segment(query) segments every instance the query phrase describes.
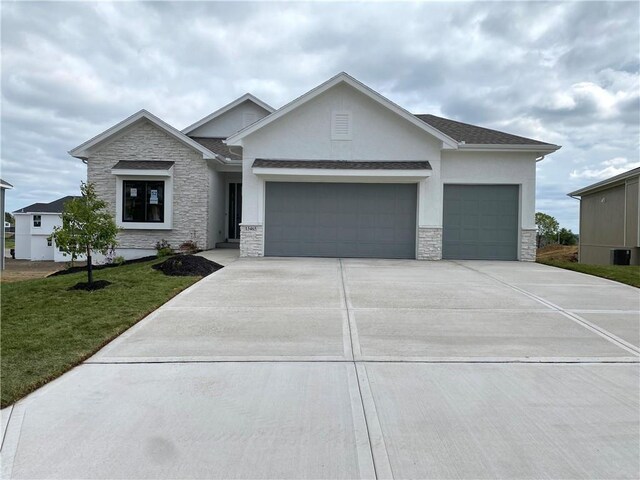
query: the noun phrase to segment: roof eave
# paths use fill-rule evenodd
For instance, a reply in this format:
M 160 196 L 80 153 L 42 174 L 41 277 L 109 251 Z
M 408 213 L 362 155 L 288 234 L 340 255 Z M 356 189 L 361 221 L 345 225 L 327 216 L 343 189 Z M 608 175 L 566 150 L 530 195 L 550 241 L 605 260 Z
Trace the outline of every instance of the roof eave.
M 552 153 L 560 149 L 561 146 L 549 144 L 539 145 L 541 144 L 469 144 L 462 142 L 458 145 L 458 150 L 471 151 L 491 151 L 514 152 L 532 152 L 544 154 Z
M 625 184 L 628 179 L 640 174 L 640 167 L 615 176 L 590 185 L 574 191 L 567 194 L 567 196 L 574 198 L 583 196 L 587 194 L 595 193 L 601 190 Z

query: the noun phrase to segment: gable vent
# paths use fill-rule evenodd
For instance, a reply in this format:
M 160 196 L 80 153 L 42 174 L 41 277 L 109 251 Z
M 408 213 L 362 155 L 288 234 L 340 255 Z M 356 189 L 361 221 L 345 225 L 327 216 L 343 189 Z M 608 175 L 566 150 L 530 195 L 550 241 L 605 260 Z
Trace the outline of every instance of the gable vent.
M 335 111 L 332 113 L 331 132 L 331 136 L 332 140 L 352 140 L 352 124 L 351 113 L 346 111 Z

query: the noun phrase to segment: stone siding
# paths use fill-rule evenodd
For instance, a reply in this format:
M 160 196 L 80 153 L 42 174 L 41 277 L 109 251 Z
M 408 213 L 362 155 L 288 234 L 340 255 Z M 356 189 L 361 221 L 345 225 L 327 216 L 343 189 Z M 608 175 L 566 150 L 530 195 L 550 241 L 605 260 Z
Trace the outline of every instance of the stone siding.
M 536 260 L 536 237 L 537 231 L 534 229 L 521 229 L 520 261 L 530 261 L 532 262 Z
M 418 227 L 418 251 L 417 260 L 442 260 L 442 228 L 426 227 Z
M 118 235 L 119 248 L 127 248 L 154 249 L 157 241 L 166 239 L 174 249 L 187 240 L 193 240 L 203 249 L 208 247 L 208 198 L 210 194 L 210 183 L 207 164 L 200 153 L 187 146 L 149 122 L 144 121 L 116 139 L 92 152 L 88 159 L 87 179 L 94 184 L 98 195 L 109 204 L 109 209 L 115 217 L 116 213 L 116 176 L 111 173 L 112 168 L 119 160 L 146 161 L 158 160 L 175 162 L 173 169 L 173 213 L 172 230 L 123 229 Z
M 255 224 L 240 224 L 241 233 L 240 246 L 240 257 L 260 257 L 264 256 L 263 243 L 263 226 Z

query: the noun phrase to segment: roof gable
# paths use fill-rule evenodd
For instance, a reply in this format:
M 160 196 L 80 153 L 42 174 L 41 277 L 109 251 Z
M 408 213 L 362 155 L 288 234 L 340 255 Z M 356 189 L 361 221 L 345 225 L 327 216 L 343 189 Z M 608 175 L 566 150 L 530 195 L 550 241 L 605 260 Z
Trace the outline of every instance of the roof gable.
M 267 112 L 267 115 L 274 112 L 274 108 L 264 102 L 256 97 L 249 93 L 247 93 L 217 110 L 182 130 L 182 133 L 187 135 L 190 134 L 201 127 L 221 117 L 246 102 L 250 102 Z M 195 137 L 200 135 L 194 134 Z
M 84 159 L 88 158 L 90 150 L 97 146 L 143 121 L 148 121 L 157 127 L 187 146 L 201 153 L 205 159 L 213 159 L 217 158 L 216 154 L 212 152 L 202 145 L 196 142 L 156 116 L 143 109 L 75 148 L 69 151 L 69 154 L 77 158 Z
M 339 84 L 347 84 L 374 101 L 390 110 L 407 121 L 442 141 L 445 148 L 457 148 L 457 142 L 453 139 L 435 128 L 419 119 L 404 109 L 380 94 L 344 72 L 342 72 L 279 109 L 270 115 L 230 136 L 227 140 L 227 144 L 241 146 L 243 138 L 284 116 Z

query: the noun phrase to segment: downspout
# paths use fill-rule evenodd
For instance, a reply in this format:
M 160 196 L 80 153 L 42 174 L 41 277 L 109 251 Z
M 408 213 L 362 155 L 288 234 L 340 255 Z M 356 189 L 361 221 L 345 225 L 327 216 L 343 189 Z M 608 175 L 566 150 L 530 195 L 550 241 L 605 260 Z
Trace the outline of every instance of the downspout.
M 582 235 L 580 229 L 581 231 L 581 209 L 582 207 L 581 202 L 581 198 L 578 196 L 567 194 L 569 197 L 579 201 L 580 202 L 579 215 L 579 231 L 578 238 L 579 236 L 578 243 L 578 263 L 580 263 L 581 249 Z

